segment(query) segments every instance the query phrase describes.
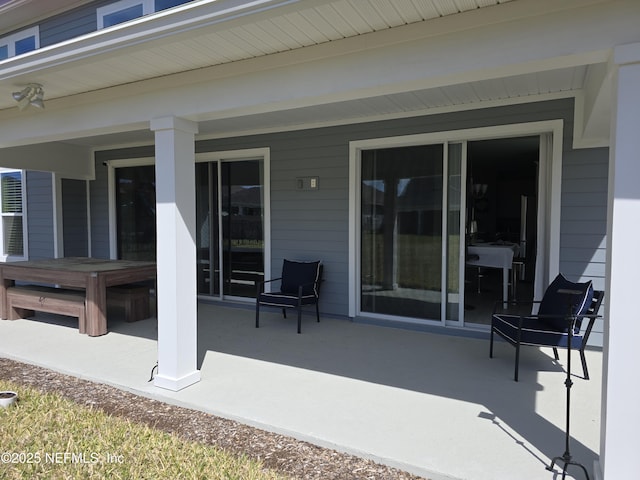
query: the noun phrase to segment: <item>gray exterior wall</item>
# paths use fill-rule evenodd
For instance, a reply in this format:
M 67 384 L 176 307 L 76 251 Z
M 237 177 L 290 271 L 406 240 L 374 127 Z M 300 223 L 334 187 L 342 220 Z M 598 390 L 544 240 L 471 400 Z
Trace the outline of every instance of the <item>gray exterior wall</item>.
M 91 230 L 91 252 L 93 257 L 98 258 L 110 258 L 109 237 L 109 220 L 108 171 L 107 167 L 103 165 L 101 161 L 96 161 L 96 165 L 95 169 L 96 179 L 91 182 L 90 192 Z
M 87 204 L 87 195 L 86 182 L 83 180 L 62 179 L 62 186 L 63 229 L 63 240 L 64 256 L 89 256 L 88 243 Z
M 54 241 L 54 227 L 53 194 L 52 173 L 44 172 L 26 171 L 27 220 L 28 240 L 28 258 L 33 260 L 41 258 L 51 258 L 55 256 Z
M 562 209 L 561 207 L 560 271 L 564 272 L 570 277 L 581 277 L 594 280 L 599 288 L 604 288 L 606 245 L 606 232 L 608 161 L 608 149 L 590 149 L 575 151 L 565 151 L 563 162 Z
M 560 270 L 573 280 L 593 279 L 595 288 L 604 289 L 604 251 L 606 228 L 606 202 L 608 149 L 572 150 L 573 114 L 573 99 L 568 99 L 461 112 L 259 135 L 199 141 L 196 145 L 197 152 L 218 151 L 269 147 L 271 159 L 271 203 L 272 273 L 277 274 L 283 259 L 322 259 L 326 269 L 321 310 L 324 314 L 348 315 L 348 248 L 349 142 L 356 140 L 559 119 L 564 120 L 564 140 L 560 253 Z M 97 225 L 107 220 L 104 178 L 100 177 L 92 184 L 92 219 L 95 226 L 94 236 L 107 230 L 106 224 Z M 130 158 L 153 155 L 153 147 L 96 153 L 97 169 L 101 168 L 101 161 L 113 158 Z M 297 191 L 295 178 L 318 175 L 320 188 L 315 191 Z M 593 336 L 597 339 L 603 328 L 597 326 Z

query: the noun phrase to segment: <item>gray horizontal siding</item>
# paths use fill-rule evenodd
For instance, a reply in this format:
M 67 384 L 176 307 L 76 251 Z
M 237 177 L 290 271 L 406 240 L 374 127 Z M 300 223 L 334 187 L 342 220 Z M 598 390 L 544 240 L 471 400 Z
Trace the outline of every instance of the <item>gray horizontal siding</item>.
M 27 215 L 28 243 L 28 258 L 33 260 L 43 258 L 50 258 L 55 257 L 53 197 L 52 174 L 47 172 L 41 172 L 27 171 L 26 176 Z
M 97 258 L 110 258 L 109 213 L 108 171 L 108 168 L 103 164 L 102 160 L 96 160 L 95 170 L 96 178 L 90 185 L 91 252 L 91 256 Z
M 68 11 L 63 14 L 46 19 L 40 22 L 40 46 L 44 47 L 87 34 L 96 30 L 97 24 L 96 6 L 90 4 Z M 109 2 L 100 2 L 101 5 Z
M 602 290 L 605 286 L 606 262 L 606 230 L 608 175 L 608 149 L 598 149 L 566 151 L 563 157 L 563 170 L 560 249 L 560 270 L 570 279 L 583 281 L 592 280 L 594 288 Z M 597 321 L 592 332 L 591 345 L 603 346 L 603 321 Z M 602 315 L 607 300 L 606 294 L 601 312 Z
M 565 152 L 563 160 L 563 172 L 561 217 L 560 270 L 574 277 L 593 280 L 597 288 L 604 288 L 604 257 L 606 238 L 606 218 L 607 210 L 606 203 L 608 184 L 608 149 L 592 149 Z M 580 262 L 579 258 L 590 258 L 589 263 Z
M 196 152 L 219 151 L 269 147 L 271 160 L 271 230 L 272 246 L 271 257 L 273 274 L 278 275 L 284 258 L 302 260 L 321 259 L 326 267 L 321 310 L 324 314 L 348 315 L 348 253 L 349 142 L 356 140 L 559 119 L 564 121 L 564 147 L 563 187 L 560 249 L 561 263 L 560 268 L 573 278 L 593 277 L 596 288 L 603 288 L 603 266 L 605 237 L 607 168 L 608 156 L 606 149 L 572 151 L 573 100 L 561 100 L 445 114 L 286 132 L 221 139 L 204 140 L 196 143 Z M 153 147 L 145 149 L 98 152 L 97 157 L 101 160 L 153 155 Z M 296 177 L 319 176 L 319 189 L 314 191 L 296 189 Z M 588 214 L 583 208 L 588 201 Z M 593 336 L 601 335 L 601 327 Z
M 88 242 L 87 207 L 86 182 L 84 180 L 80 180 L 62 179 L 62 189 L 63 219 L 63 236 L 64 256 L 89 256 Z

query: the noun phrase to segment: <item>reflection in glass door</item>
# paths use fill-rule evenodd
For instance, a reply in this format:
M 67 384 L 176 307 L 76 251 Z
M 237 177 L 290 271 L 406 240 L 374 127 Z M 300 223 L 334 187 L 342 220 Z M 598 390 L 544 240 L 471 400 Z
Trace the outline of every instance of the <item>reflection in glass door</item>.
M 196 165 L 196 209 L 198 260 L 198 293 L 205 295 L 244 297 L 255 297 L 255 281 L 264 279 L 264 240 L 263 227 L 264 199 L 263 162 L 259 160 L 243 160 L 237 161 L 200 163 Z
M 361 151 L 361 312 L 425 319 L 440 320 L 442 313 L 443 259 L 443 163 L 444 149 L 442 144 Z
M 120 168 L 115 169 L 115 178 L 116 188 L 115 193 L 117 241 L 117 259 L 134 260 L 156 261 L 156 215 L 155 170 L 153 165 L 145 165 Z
M 219 258 L 219 226 L 217 186 L 218 182 L 218 167 L 216 162 L 196 163 L 196 219 L 197 271 L 198 293 L 204 295 L 219 295 L 220 291 L 219 275 L 220 271 Z

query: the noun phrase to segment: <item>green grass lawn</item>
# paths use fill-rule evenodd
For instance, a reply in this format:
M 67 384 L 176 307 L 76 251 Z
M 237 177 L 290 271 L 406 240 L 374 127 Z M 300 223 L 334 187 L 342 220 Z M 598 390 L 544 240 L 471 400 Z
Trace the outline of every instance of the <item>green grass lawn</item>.
M 36 390 L 0 380 L 0 390 L 18 390 L 20 400 L 17 405 L 4 409 L 0 407 L 0 479 L 45 479 L 49 480 L 86 479 L 176 479 L 281 480 L 285 478 L 273 472 L 265 471 L 259 463 L 236 457 L 210 446 L 182 440 L 177 437 L 125 419 L 110 416 L 99 410 L 80 406 L 56 394 L 43 394 Z

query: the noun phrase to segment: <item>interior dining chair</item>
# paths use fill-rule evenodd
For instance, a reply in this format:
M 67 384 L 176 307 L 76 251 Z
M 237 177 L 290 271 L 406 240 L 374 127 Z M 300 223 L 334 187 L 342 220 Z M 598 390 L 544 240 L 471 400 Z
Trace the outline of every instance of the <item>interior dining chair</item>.
M 283 264 L 282 273 L 280 277 L 264 281 L 256 282 L 257 287 L 256 300 L 256 328 L 259 328 L 259 318 L 261 305 L 281 308 L 285 319 L 287 309 L 297 309 L 297 334 L 301 333 L 302 306 L 315 305 L 317 322 L 320 322 L 318 302 L 319 304 L 320 287 L 322 282 L 323 266 L 320 261 L 304 262 L 284 260 Z M 279 291 L 265 292 L 265 284 L 280 281 L 280 287 Z

